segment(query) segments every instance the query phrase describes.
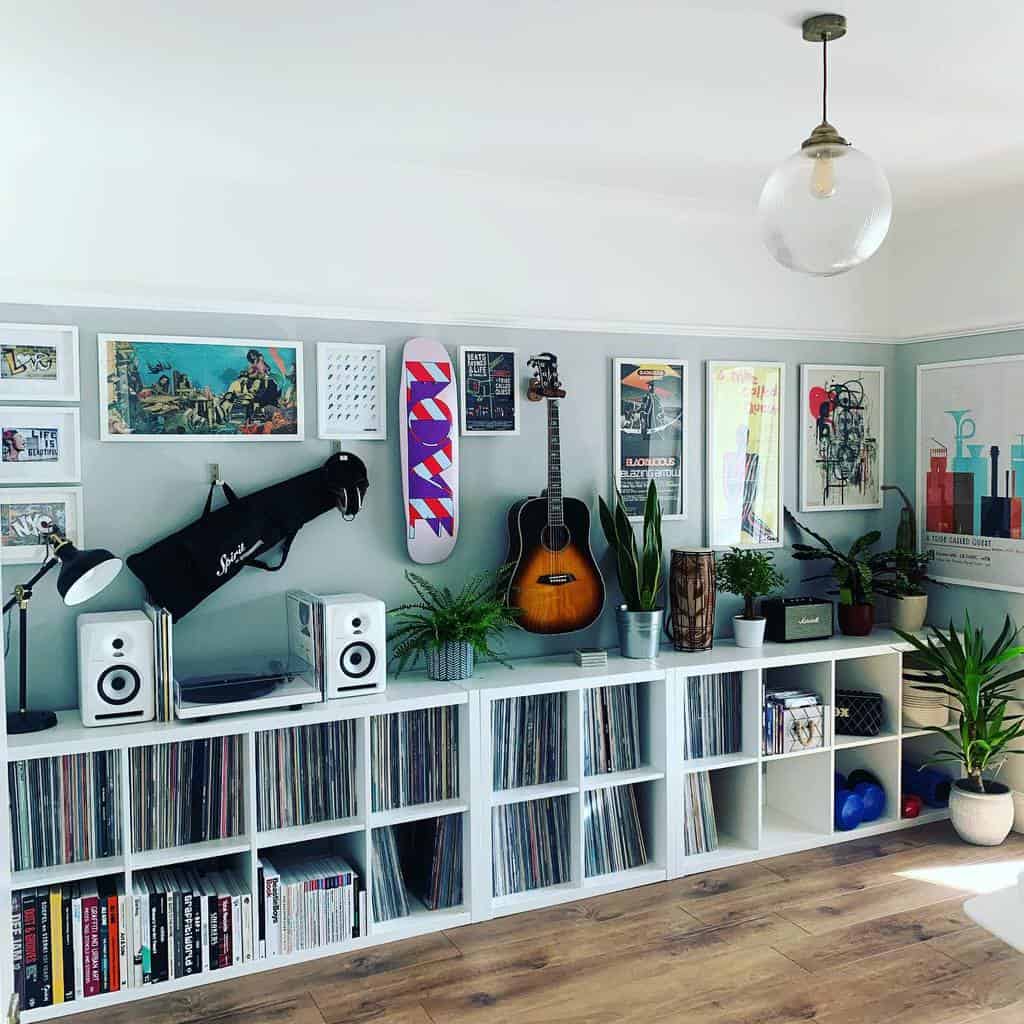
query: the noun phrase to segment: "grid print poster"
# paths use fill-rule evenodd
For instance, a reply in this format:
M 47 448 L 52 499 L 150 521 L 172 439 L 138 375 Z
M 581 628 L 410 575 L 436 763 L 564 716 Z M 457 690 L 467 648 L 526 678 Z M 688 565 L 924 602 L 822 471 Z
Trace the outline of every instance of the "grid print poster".
M 324 439 L 387 439 L 386 407 L 386 351 L 383 345 L 320 343 L 317 347 L 319 436 Z

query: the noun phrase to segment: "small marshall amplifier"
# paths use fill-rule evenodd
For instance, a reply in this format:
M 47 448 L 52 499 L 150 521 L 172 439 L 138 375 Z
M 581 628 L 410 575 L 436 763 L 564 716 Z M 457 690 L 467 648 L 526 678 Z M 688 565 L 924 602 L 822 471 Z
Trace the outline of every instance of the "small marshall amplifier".
M 792 642 L 828 638 L 832 636 L 834 608 L 832 602 L 809 597 L 764 599 L 761 603 L 762 613 L 766 619 L 766 638 L 776 642 Z

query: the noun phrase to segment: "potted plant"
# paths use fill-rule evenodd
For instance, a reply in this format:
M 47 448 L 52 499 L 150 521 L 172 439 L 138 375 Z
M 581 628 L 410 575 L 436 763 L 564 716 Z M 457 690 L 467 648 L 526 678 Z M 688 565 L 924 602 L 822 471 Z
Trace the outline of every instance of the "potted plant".
M 889 598 L 890 616 L 893 628 L 908 632 L 918 632 L 923 626 L 927 615 L 928 595 L 923 584 L 931 582 L 927 574 L 927 567 L 934 553 L 926 554 L 900 548 L 874 555 L 871 560 L 875 583 L 875 590 Z
M 830 560 L 833 565 L 829 574 L 838 584 L 839 608 L 838 618 L 841 632 L 850 636 L 867 636 L 874 626 L 874 574 L 868 549 L 880 539 L 880 531 L 871 531 L 854 541 L 847 552 L 837 549 L 825 538 L 803 525 L 787 509 L 787 516 L 799 530 L 818 541 L 821 548 L 799 543 L 793 544 L 793 557 L 798 560 Z
M 785 585 L 787 579 L 773 564 L 773 554 L 755 549 L 743 549 L 734 547 L 716 561 L 716 582 L 719 590 L 742 597 L 744 601 L 743 613 L 733 617 L 735 642 L 738 647 L 757 647 L 763 645 L 765 629 L 765 618 L 756 614 L 755 599 L 769 594 Z
M 917 661 L 937 678 L 934 683 L 916 685 L 917 689 L 942 694 L 948 699 L 951 710 L 959 713 L 959 728 L 929 726 L 929 731 L 943 737 L 949 745 L 935 752 L 930 763 L 951 762 L 960 765 L 965 775 L 952 784 L 949 807 L 953 826 L 963 840 L 978 845 L 998 845 L 1004 841 L 1014 821 L 1014 802 L 1009 786 L 984 776 L 996 774 L 1008 754 L 1024 752 L 1009 746 L 1024 735 L 1024 716 L 1007 714 L 1008 705 L 1017 699 L 1015 683 L 1024 677 L 1023 669 L 1010 670 L 1009 663 L 1024 655 L 1024 645 L 1016 644 L 1019 634 L 1007 616 L 997 641 L 987 650 L 982 629 L 973 629 L 969 614 L 965 612 L 965 627 L 960 637 L 951 621 L 947 634 L 933 627 L 924 641 L 909 632 L 898 630 L 899 635 L 917 651 Z
M 469 678 L 473 675 L 475 657 L 490 658 L 509 664 L 490 644 L 515 622 L 518 610 L 507 606 L 503 599 L 503 586 L 507 581 L 511 567 L 506 566 L 495 572 L 485 571 L 472 576 L 456 594 L 447 587 L 438 587 L 416 573 L 407 570 L 404 576 L 415 592 L 417 600 L 390 609 L 388 614 L 395 616 L 397 626 L 388 637 L 393 646 L 391 660 L 397 663 L 398 674 L 411 664 L 425 658 L 428 676 L 433 680 L 448 681 Z
M 638 547 L 635 533 L 623 503 L 621 493 L 617 490 L 614 511 L 599 497 L 601 523 L 609 545 L 615 553 L 618 579 L 624 602 L 616 612 L 621 652 L 624 657 L 650 659 L 656 656 L 659 648 L 663 617 L 662 593 L 663 563 L 661 528 L 662 513 L 654 480 L 649 483 L 645 504 L 642 531 L 642 545 Z

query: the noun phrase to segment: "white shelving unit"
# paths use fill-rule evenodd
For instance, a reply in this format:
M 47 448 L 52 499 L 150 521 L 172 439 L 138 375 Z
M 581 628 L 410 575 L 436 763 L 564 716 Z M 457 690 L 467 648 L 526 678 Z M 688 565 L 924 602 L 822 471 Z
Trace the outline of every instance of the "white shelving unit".
M 419 678 L 394 680 L 383 693 L 300 708 L 195 721 L 84 729 L 76 711 L 62 712 L 56 729 L 28 736 L 1 736 L 3 821 L 9 821 L 8 763 L 100 749 L 120 751 L 122 794 L 129 794 L 128 752 L 134 747 L 233 734 L 244 736 L 245 829 L 240 836 L 168 850 L 134 851 L 131 844 L 130 800 L 122 800 L 122 856 L 11 875 L 10 829 L 0 831 L 0 920 L 10 921 L 11 890 L 84 878 L 121 875 L 129 892 L 133 871 L 215 857 L 230 857 L 245 869 L 255 889 L 257 856 L 286 845 L 317 842 L 338 843 L 373 892 L 371 840 L 373 828 L 451 814 L 463 815 L 463 906 L 434 912 L 413 900 L 411 916 L 377 924 L 370 918 L 364 938 L 291 956 L 259 960 L 216 971 L 24 1013 L 26 1023 L 152 996 L 420 934 L 729 865 L 907 827 L 946 816 L 941 810 L 904 822 L 898 817 L 902 759 L 924 760 L 935 741 L 928 733 L 901 728 L 901 641 L 893 634 L 878 630 L 873 636 L 741 649 L 722 641 L 711 651 L 687 655 L 667 650 L 650 663 L 610 656 L 605 671 L 576 668 L 568 656 L 522 660 L 511 670 L 495 663 L 480 666 L 474 679 L 448 685 Z M 261 832 L 257 830 L 256 734 L 264 730 L 350 719 L 356 721 L 358 792 L 356 813 L 346 819 Z M 459 707 L 459 790 L 457 799 L 383 811 L 371 810 L 369 725 L 371 717 L 443 705 Z M 881 735 L 871 738 L 833 737 L 818 751 L 763 757 L 760 744 L 762 683 L 812 688 L 832 707 L 837 687 L 880 692 L 887 712 Z M 495 897 L 492 883 L 491 822 L 494 808 L 550 797 L 569 801 L 570 873 L 561 884 Z M 495 701 L 543 693 L 564 694 L 566 765 L 565 778 L 516 790 L 494 789 L 491 708 Z M 584 807 L 590 790 L 629 785 L 636 787 L 649 863 L 610 875 L 586 876 Z M 585 694 L 590 688 L 638 683 L 641 730 L 641 767 L 605 775 L 587 775 L 584 770 Z M 732 755 L 683 760 L 682 699 L 692 680 L 704 674 L 742 672 L 742 748 Z M 832 829 L 834 773 L 862 767 L 875 772 L 887 786 L 888 808 L 881 820 L 846 833 Z M 683 786 L 687 773 L 708 770 L 719 828 L 719 850 L 687 857 L 683 843 Z M 0 927 L 0 962 L 11 964 L 11 928 Z M 3 970 L 0 996 L 7 1001 L 13 979 Z

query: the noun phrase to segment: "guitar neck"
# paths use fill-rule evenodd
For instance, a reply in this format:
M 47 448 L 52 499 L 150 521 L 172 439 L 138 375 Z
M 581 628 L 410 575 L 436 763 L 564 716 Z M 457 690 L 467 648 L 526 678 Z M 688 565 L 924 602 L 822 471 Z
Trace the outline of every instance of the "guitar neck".
M 559 410 L 558 401 L 550 398 L 547 400 L 548 422 L 548 475 L 547 502 L 548 524 L 554 526 L 560 526 L 564 524 L 561 467 L 560 458 Z

